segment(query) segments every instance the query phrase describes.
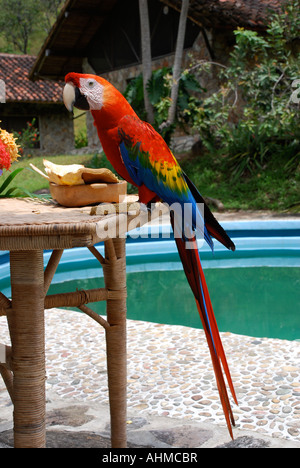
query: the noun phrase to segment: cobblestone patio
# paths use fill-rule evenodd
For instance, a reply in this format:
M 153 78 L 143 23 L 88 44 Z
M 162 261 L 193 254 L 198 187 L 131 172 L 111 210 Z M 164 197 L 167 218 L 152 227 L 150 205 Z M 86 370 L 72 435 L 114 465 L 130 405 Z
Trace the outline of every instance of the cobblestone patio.
M 137 417 L 162 416 L 184 422 L 207 422 L 222 426 L 226 426 L 216 387 L 208 350 L 203 331 L 186 327 L 165 325 L 128 320 L 128 411 Z M 233 409 L 238 429 L 249 430 L 274 437 L 300 442 L 300 342 L 250 337 L 226 333 L 221 333 L 239 403 L 238 408 L 233 402 Z M 47 374 L 46 389 L 59 398 L 65 399 L 67 406 L 69 400 L 88 403 L 96 402 L 108 405 L 108 398 L 106 374 L 105 334 L 102 328 L 88 317 L 78 312 L 53 309 L 46 311 L 46 348 Z M 1 343 L 10 344 L 5 317 L 0 318 L 0 329 Z M 9 405 L 9 398 L 1 378 L 0 383 L 0 406 Z

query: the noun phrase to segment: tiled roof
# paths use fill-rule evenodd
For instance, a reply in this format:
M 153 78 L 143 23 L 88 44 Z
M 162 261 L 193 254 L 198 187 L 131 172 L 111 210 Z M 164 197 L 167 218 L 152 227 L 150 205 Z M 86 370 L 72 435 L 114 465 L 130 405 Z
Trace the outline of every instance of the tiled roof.
M 62 103 L 62 83 L 55 82 L 47 80 L 40 80 L 33 82 L 29 80 L 28 75 L 36 59 L 36 56 L 24 55 L 0 54 L 0 79 L 4 80 L 6 91 L 6 102 L 19 102 L 42 103 Z
M 270 11 L 280 11 L 281 6 L 284 4 L 284 0 L 190 0 L 189 11 L 189 16 L 201 24 L 205 27 L 212 28 L 228 27 L 235 28 L 239 26 L 254 28 L 263 28 L 269 17 Z M 181 0 L 160 0 L 164 3 L 179 10 L 181 7 Z
M 47 77 L 53 80 L 62 79 L 70 71 L 82 72 L 83 58 L 93 53 L 88 49 L 97 36 L 118 13 L 118 5 L 122 4 L 125 0 L 66 0 L 64 5 L 58 17 L 42 47 L 30 73 L 33 80 L 43 77 Z M 199 26 L 209 29 L 234 29 L 239 26 L 256 29 L 264 29 L 271 10 L 278 11 L 286 0 L 190 0 L 188 17 Z M 107 41 L 99 46 L 109 58 L 110 62 L 114 64 L 114 51 L 121 39 L 114 29 L 110 29 Z M 138 8 L 138 0 L 129 0 L 126 14 L 122 18 L 124 38 L 127 25 L 132 25 L 132 15 Z M 150 0 L 149 9 L 152 3 L 162 3 L 178 11 L 181 10 L 182 0 Z M 101 74 L 104 70 L 100 68 L 96 71 Z M 127 40 L 131 48 L 132 44 L 128 36 Z M 112 69 L 117 69 L 117 66 L 112 65 Z M 97 51 L 92 52 L 97 56 Z

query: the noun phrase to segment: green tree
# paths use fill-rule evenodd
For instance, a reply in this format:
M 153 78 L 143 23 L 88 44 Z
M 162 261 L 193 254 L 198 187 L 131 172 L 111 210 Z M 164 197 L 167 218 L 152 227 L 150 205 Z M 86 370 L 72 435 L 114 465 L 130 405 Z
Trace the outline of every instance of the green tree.
M 44 35 L 48 32 L 58 15 L 63 2 L 62 0 L 0 0 L 0 34 L 4 43 L 4 49 L 9 52 L 26 54 L 30 52 L 30 43 L 35 33 L 40 32 Z
M 32 33 L 36 31 L 39 23 L 39 11 L 37 11 L 36 1 L 32 0 L 0 0 L 0 27 L 2 34 L 4 34 L 8 43 L 12 44 L 15 50 L 24 54 L 28 53 L 29 40 Z
M 42 20 L 43 26 L 43 27 L 47 33 L 50 32 L 51 29 L 54 22 L 57 18 L 64 3 L 64 0 L 39 0 L 39 1 L 35 3 L 40 3 L 40 9 L 42 14 L 43 22 Z

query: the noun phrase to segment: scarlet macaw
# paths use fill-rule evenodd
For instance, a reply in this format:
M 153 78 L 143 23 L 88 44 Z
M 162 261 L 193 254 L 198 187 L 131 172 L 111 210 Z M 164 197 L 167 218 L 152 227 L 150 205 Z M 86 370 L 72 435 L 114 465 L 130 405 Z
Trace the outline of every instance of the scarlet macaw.
M 235 250 L 234 244 L 215 218 L 194 185 L 182 170 L 166 143 L 150 124 L 141 121 L 123 95 L 109 82 L 97 75 L 70 73 L 66 77 L 63 95 L 67 110 L 72 111 L 74 106 L 82 110 L 91 111 L 100 141 L 107 158 L 120 176 L 138 188 L 140 202 L 148 205 L 152 202 L 160 200 L 170 205 L 176 205 L 192 212 L 189 221 L 183 215 L 183 230 L 172 211 L 170 215 L 173 230 L 177 232 L 175 240 L 187 279 L 193 292 L 208 344 L 211 356 L 221 402 L 229 431 L 232 438 L 232 427 L 235 423 L 222 371 L 223 367 L 234 400 L 237 404 L 235 393 L 213 310 L 199 256 L 196 236 L 191 237 L 196 228 L 202 230 L 202 234 L 209 245 L 213 248 L 212 235 L 230 250 Z M 204 221 L 196 203 L 204 204 Z

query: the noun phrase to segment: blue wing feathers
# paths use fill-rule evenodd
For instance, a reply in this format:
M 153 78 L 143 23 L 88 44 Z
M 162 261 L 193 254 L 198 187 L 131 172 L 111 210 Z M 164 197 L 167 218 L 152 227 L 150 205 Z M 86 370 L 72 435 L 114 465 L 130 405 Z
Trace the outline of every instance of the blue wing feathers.
M 134 167 L 132 161 L 129 157 L 128 151 L 126 147 L 124 142 L 121 142 L 119 146 L 121 153 L 122 158 L 128 172 L 133 181 L 139 186 L 141 186 L 143 182 L 142 181 L 138 173 L 138 168 Z
M 130 176 L 137 186 L 145 185 L 159 196 L 165 202 L 173 206 L 178 206 L 178 217 L 176 223 L 177 233 L 183 233 L 187 241 L 197 233 L 197 238 L 204 238 L 207 243 L 213 252 L 213 241 L 205 225 L 203 213 L 198 207 L 192 192 L 189 187 L 186 193 L 179 194 L 157 177 L 157 175 L 153 172 L 153 168 L 142 165 L 139 157 L 140 147 L 140 143 L 133 144 L 129 136 L 120 130 L 121 142 L 119 146 L 123 162 Z

